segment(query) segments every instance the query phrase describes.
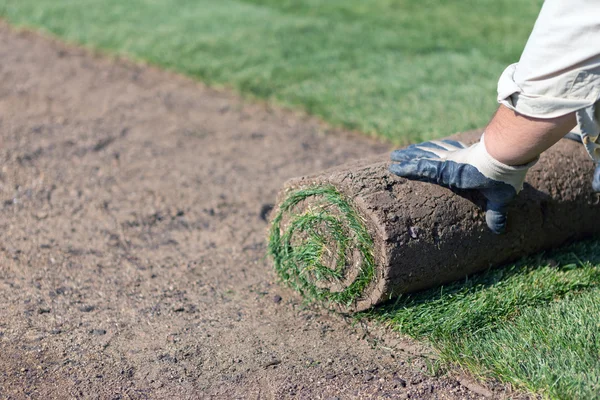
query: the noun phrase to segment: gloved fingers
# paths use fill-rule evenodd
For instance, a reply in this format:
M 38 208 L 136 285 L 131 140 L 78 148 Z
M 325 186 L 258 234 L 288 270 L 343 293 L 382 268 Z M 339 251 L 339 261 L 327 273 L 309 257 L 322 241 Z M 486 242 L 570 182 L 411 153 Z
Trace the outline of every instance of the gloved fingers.
M 443 142 L 436 140 L 432 140 L 430 141 L 424 142 L 417 144 L 414 145 L 415 147 L 427 150 L 448 150 L 446 144 L 445 146 Z
M 404 149 L 395 150 L 391 154 L 391 161 L 406 161 L 417 158 L 435 158 L 435 157 L 443 159 L 447 156 L 448 152 L 460 150 L 467 148 L 467 146 L 461 142 L 453 140 L 434 140 L 412 145 Z
M 508 205 L 512 199 L 507 201 L 500 202 L 494 201 L 488 199 L 486 207 L 486 222 L 489 229 L 493 232 L 497 234 L 501 234 L 506 231 L 507 221 L 507 213 Z
M 412 179 L 431 182 L 439 184 L 439 172 L 443 163 L 444 162 L 434 159 L 421 158 L 419 159 L 409 159 L 409 160 L 391 164 L 389 168 L 390 172 L 400 176 Z
M 454 151 L 464 149 L 468 147 L 468 146 L 463 143 L 459 141 L 447 139 L 443 139 L 445 140 L 433 140 L 429 143 L 433 143 L 448 151 Z
M 391 153 L 391 161 L 406 161 L 417 158 L 436 158 L 445 159 L 449 152 L 460 150 L 467 148 L 468 146 L 459 141 L 446 139 L 444 140 L 435 140 L 411 145 L 406 148 L 396 150 Z
M 418 159 L 427 158 L 437 158 L 436 154 L 432 152 L 433 148 L 428 146 L 412 145 L 404 149 L 401 149 L 393 151 L 390 156 L 391 160 L 401 162 Z
M 507 219 L 507 213 L 495 210 L 488 209 L 486 212 L 486 223 L 488 227 L 493 233 L 497 234 L 501 234 L 506 231 Z
M 466 144 L 462 142 L 454 140 L 447 139 L 443 140 L 443 141 L 447 143 L 463 149 L 470 147 Z
M 507 216 L 507 207 L 516 195 L 515 189 L 510 185 L 485 178 L 475 167 L 450 161 L 443 161 L 435 159 L 420 158 L 391 164 L 389 168 L 390 172 L 403 177 L 411 179 L 435 183 L 443 186 L 461 189 L 472 189 L 477 190 L 487 198 L 486 215 L 486 222 L 490 230 L 498 234 L 502 233 L 506 230 Z M 598 180 L 600 184 L 600 168 Z
M 463 150 L 466 146 L 461 143 L 456 141 L 446 140 L 434 140 L 417 145 L 416 147 L 423 150 L 429 151 L 435 154 L 438 158 L 442 159 L 446 159 L 449 153 L 455 152 L 459 150 Z
M 482 175 L 474 166 L 445 160 L 421 158 L 422 159 L 413 159 L 390 165 L 389 171 L 397 175 L 412 179 L 434 183 L 450 188 L 463 189 L 473 189 L 480 190 L 489 188 L 493 185 L 493 181 Z M 510 187 L 510 185 L 505 186 Z

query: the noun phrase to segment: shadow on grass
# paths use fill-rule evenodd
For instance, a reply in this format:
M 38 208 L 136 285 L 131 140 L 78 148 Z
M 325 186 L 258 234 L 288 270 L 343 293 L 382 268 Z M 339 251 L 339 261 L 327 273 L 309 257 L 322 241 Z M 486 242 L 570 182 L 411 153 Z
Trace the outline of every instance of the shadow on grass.
M 483 328 L 489 329 L 502 322 L 512 320 L 523 308 L 543 306 L 580 293 L 600 285 L 600 236 L 593 239 L 575 243 L 528 257 L 514 264 L 494 269 L 468 277 L 463 281 L 400 297 L 393 302 L 361 314 L 362 316 L 379 320 L 399 331 L 419 339 L 427 339 L 433 342 L 474 333 Z

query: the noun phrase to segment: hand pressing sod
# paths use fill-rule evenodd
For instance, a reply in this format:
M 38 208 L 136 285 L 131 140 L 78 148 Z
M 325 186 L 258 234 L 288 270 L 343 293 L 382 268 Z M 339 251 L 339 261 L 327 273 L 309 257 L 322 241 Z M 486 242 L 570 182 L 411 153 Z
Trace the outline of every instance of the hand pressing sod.
M 536 160 L 525 165 L 513 167 L 501 163 L 490 156 L 485 148 L 484 135 L 479 142 L 469 147 L 460 142 L 451 140 L 436 140 L 410 146 L 404 149 L 396 150 L 391 153 L 391 160 L 395 162 L 390 167 L 391 173 L 410 179 L 429 182 L 454 189 L 473 190 L 479 191 L 487 200 L 486 213 L 486 221 L 489 228 L 495 233 L 499 234 L 505 232 L 507 220 L 507 208 L 510 203 L 522 189 L 527 171 L 535 164 Z

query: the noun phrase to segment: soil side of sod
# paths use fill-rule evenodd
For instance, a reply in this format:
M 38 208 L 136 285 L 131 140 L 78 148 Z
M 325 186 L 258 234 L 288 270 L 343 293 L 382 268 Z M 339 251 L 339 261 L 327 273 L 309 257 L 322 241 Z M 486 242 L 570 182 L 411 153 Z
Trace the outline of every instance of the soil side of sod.
M 271 263 L 265 260 L 267 227 L 264 215 L 285 180 L 389 149 L 385 145 L 341 132 L 332 132 L 313 119 L 259 105 L 244 104 L 237 97 L 205 88 L 197 82 L 157 70 L 97 56 L 27 32 L 18 33 L 0 23 L 0 282 L 0 398 L 192 398 L 212 396 L 216 398 L 397 398 L 476 399 L 487 391 L 451 373 L 434 377 L 430 362 L 419 354 L 427 350 L 388 331 L 372 331 L 372 325 L 350 324 L 343 317 L 304 306 L 298 295 L 276 283 Z M 496 397 L 506 392 L 504 386 L 492 386 Z

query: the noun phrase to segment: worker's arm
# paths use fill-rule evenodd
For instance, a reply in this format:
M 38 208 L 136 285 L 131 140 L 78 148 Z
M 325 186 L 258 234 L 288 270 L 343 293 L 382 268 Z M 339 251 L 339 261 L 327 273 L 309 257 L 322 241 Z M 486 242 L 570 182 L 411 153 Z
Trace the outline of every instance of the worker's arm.
M 561 139 L 576 126 L 576 120 L 574 112 L 560 117 L 544 119 L 528 117 L 520 114 L 501 105 L 485 130 L 486 148 L 490 156 L 502 163 L 509 165 L 523 165 L 537 159 L 539 155 Z
M 486 220 L 490 229 L 496 233 L 504 232 L 506 225 L 506 214 L 507 206 L 521 190 L 527 171 L 537 160 L 539 154 L 554 144 L 575 126 L 574 114 L 552 119 L 540 120 L 522 116 L 505 107 L 501 106 L 486 129 L 481 141 L 470 147 L 459 142 L 446 140 L 428 142 L 395 151 L 390 155 L 394 163 L 390 167 L 391 172 L 404 177 L 436 183 L 447 187 L 480 191 L 487 198 Z
M 600 1 L 592 0 L 546 0 L 519 63 L 511 65 L 503 72 L 498 84 L 498 101 L 502 104 L 486 129 L 480 142 L 468 148 L 461 143 L 446 141 L 428 142 L 393 152 L 391 172 L 404 177 L 427 181 L 450 187 L 480 191 L 488 200 L 486 218 L 489 227 L 496 233 L 504 232 L 506 225 L 506 208 L 521 189 L 527 172 L 541 153 L 553 145 L 577 124 L 581 133 L 581 139 L 591 157 L 600 162 L 600 146 L 596 143 L 600 136 L 600 20 Z M 600 187 L 600 171 L 596 171 L 594 184 Z
M 566 116 L 573 113 L 577 124 L 587 151 L 596 162 L 600 162 L 600 147 L 597 143 L 600 133 L 600 0 L 545 0 L 533 30 L 518 63 L 508 66 L 502 74 L 498 83 L 498 102 L 523 116 L 540 119 L 551 119 Z

